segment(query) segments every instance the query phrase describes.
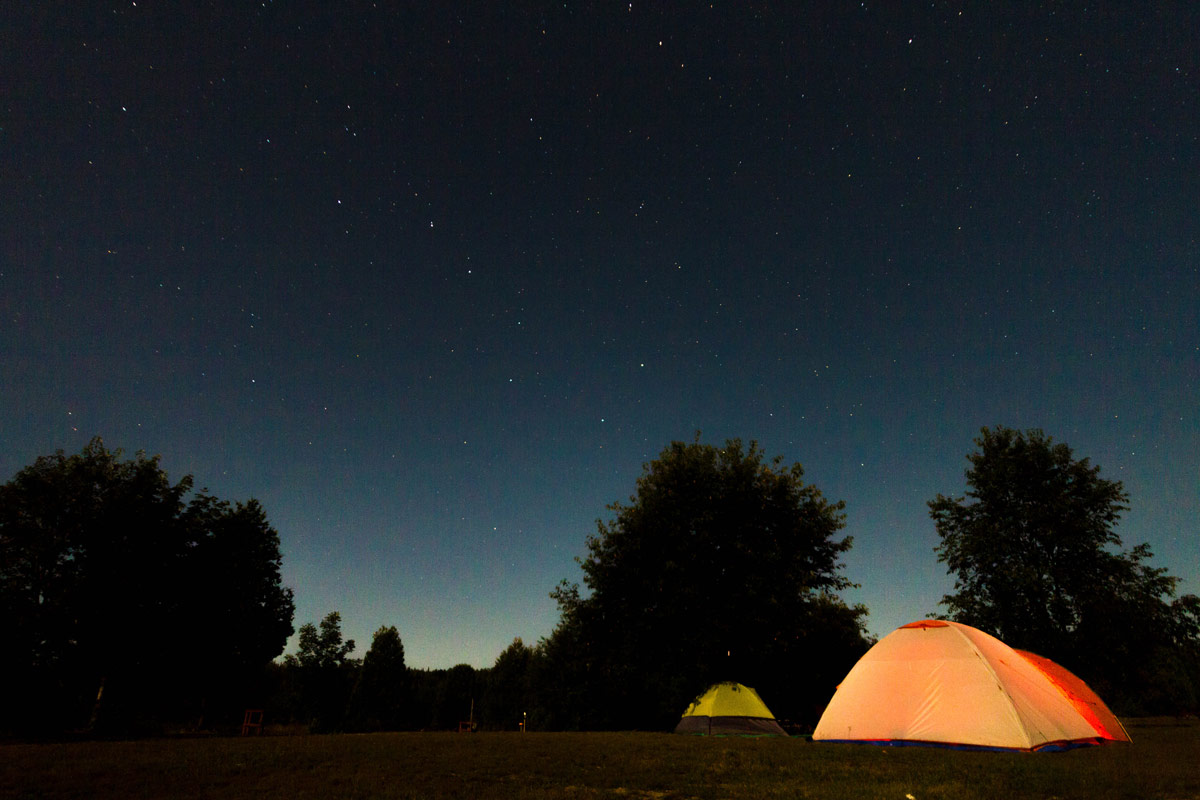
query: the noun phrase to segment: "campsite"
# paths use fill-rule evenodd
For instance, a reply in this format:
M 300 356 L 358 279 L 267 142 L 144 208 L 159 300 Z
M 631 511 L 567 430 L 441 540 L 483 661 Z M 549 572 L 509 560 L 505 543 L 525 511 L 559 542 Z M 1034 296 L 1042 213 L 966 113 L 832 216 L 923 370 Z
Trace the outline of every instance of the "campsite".
M 1200 219 L 1199 0 L 1150 3 L 463 2 L 17 2 L 5 4 L 0 153 L 0 384 L 0 798 L 268 798 L 1151 798 L 1200 800 Z
M 406 733 L 167 739 L 0 745 L 0 798 L 208 798 L 270 800 L 274 798 L 608 798 L 812 798 L 879 797 L 922 800 L 930 798 L 1200 798 L 1200 726 L 1195 719 L 1125 719 L 1133 742 L 1050 754 L 987 752 L 814 743 L 801 737 L 702 737 L 655 733 Z

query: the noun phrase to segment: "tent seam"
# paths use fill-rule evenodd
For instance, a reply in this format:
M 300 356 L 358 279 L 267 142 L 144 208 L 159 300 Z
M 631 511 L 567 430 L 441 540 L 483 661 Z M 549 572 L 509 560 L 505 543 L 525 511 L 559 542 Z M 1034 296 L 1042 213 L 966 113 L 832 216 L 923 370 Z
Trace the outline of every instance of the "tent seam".
M 967 642 L 976 658 L 981 661 L 988 673 L 995 682 L 997 687 L 1006 700 L 1008 709 L 1025 739 L 1025 749 L 1029 750 L 1033 749 L 1033 738 L 1017 707 L 1016 701 L 1005 687 L 1002 681 L 990 662 L 982 653 L 974 641 L 959 627 L 959 623 L 953 623 L 949 626 Z

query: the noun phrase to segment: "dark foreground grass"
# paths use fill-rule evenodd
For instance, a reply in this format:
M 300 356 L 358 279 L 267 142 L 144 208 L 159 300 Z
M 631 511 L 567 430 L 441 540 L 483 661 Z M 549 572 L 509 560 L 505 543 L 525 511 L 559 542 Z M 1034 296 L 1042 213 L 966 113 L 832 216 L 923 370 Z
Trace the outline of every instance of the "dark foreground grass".
M 1055 754 L 1014 754 L 810 743 L 799 739 L 706 738 L 647 733 L 487 733 L 471 735 L 424 733 L 0 745 L 0 798 L 210 798 L 268 800 L 275 798 L 786 798 L 955 798 L 1200 798 L 1200 723 L 1144 723 L 1131 726 L 1133 745 L 1090 748 Z

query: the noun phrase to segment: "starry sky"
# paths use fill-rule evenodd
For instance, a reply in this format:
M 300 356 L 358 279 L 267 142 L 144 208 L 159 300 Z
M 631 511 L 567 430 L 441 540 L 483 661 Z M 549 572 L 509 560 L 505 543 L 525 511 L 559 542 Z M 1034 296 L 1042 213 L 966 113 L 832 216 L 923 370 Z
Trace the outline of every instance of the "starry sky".
M 231 500 L 258 497 L 282 538 L 285 582 L 296 590 L 297 626 L 337 609 L 361 656 L 379 625 L 398 626 L 410 667 L 488 666 L 515 636 L 534 643 L 558 620 L 550 589 L 581 574 L 574 560 L 611 502 L 628 500 L 644 465 L 673 440 L 742 438 L 805 468 L 807 480 L 846 506 L 848 600 L 868 605 L 874 635 L 930 613 L 950 587 L 925 501 L 964 490 L 965 459 L 981 426 L 1039 427 L 1124 483 L 1132 503 L 1118 530 L 1128 546 L 1146 540 L 1186 593 L 1200 591 L 1200 8 L 1195 3 L 556 3 L 176 2 L 16 3 L 0 24 L 0 480 L 55 449 L 77 452 L 95 434 L 129 453 L 161 454 L 163 469 Z

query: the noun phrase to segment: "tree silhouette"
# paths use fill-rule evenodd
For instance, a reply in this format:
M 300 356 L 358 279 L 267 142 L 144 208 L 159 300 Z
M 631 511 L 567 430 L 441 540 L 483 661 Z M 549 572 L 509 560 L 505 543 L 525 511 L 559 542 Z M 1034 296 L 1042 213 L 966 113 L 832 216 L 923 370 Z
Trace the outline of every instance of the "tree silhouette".
M 560 659 L 568 652 L 560 680 L 574 685 L 552 688 L 566 703 L 587 703 L 576 711 L 585 727 L 672 727 L 688 703 L 714 681 L 733 680 L 755 686 L 777 715 L 813 722 L 839 680 L 865 648 L 860 621 L 866 609 L 847 606 L 836 594 L 852 585 L 841 573 L 840 555 L 850 548 L 851 538 L 835 538 L 843 526 L 842 503 L 829 503 L 817 488 L 804 484 L 801 465 L 784 466 L 780 457 L 768 462 L 754 442 L 746 449 L 735 439 L 719 448 L 697 442 L 674 442 L 645 468 L 630 503 L 609 506 L 616 516 L 587 540 L 587 555 L 581 562 L 587 594 L 565 580 L 554 593 L 562 614 L 561 624 L 544 647 L 547 657 Z
M 354 640 L 343 640 L 340 612 L 332 611 L 325 616 L 318 627 L 312 623 L 305 623 L 299 628 L 298 651 L 285 657 L 285 665 L 292 673 L 299 686 L 298 714 L 315 731 L 339 730 L 343 723 L 351 689 L 358 663 L 348 657 L 355 648 Z
M 279 541 L 260 506 L 253 500 L 232 507 L 204 492 L 192 496 L 191 475 L 172 485 L 156 457 L 125 460 L 96 437 L 79 454 L 42 456 L 0 488 L 0 613 L 10 626 L 8 655 L 0 664 L 5 685 L 22 688 L 3 714 L 0 726 L 22 731 L 40 723 L 49 728 L 97 726 L 115 729 L 154 725 L 165 716 L 194 715 L 211 692 L 228 693 L 280 652 L 292 630 L 292 592 L 281 585 Z M 219 590 L 232 581 L 237 591 Z
M 939 495 L 928 504 L 941 541 L 935 551 L 955 577 L 955 591 L 942 598 L 951 618 L 995 634 L 1008 644 L 1048 656 L 1080 674 L 1113 703 L 1127 710 L 1166 711 L 1195 708 L 1200 682 L 1196 656 L 1200 654 L 1200 600 L 1190 595 L 1174 598 L 1178 579 L 1151 565 L 1152 552 L 1145 542 L 1125 551 L 1116 527 L 1129 499 L 1121 482 L 1101 478 L 1099 467 L 1074 457 L 1071 449 L 1037 430 L 1021 431 L 1000 427 L 982 429 L 966 473 L 967 491 L 957 499 Z
M 411 684 L 405 662 L 403 645 L 397 629 L 393 626 L 379 628 L 374 634 L 372 644 L 364 658 L 350 699 L 349 726 L 356 730 L 398 730 L 411 726 L 413 713 Z

